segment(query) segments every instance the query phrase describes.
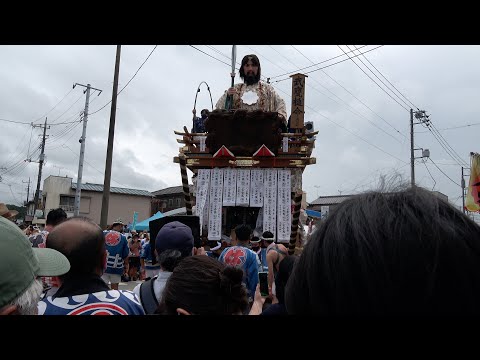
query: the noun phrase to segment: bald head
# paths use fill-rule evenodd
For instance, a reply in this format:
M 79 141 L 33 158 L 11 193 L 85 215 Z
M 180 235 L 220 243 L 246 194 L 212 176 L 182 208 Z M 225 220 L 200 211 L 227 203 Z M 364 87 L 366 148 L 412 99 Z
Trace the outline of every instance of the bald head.
M 102 231 L 100 227 L 88 218 L 78 217 L 73 217 L 62 223 L 53 229 L 49 234 L 47 243 L 47 247 L 52 248 L 62 253 L 69 259 L 71 267 L 70 271 L 65 276 L 77 275 L 100 274 L 103 272 L 103 266 L 105 251 L 105 244 Z

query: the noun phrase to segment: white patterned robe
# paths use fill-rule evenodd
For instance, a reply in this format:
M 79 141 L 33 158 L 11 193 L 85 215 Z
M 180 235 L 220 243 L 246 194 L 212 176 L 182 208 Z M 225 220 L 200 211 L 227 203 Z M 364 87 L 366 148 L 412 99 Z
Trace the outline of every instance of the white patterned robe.
M 248 85 L 244 83 L 235 84 L 234 88 L 235 88 L 237 92 L 234 96 L 233 102 L 234 104 L 233 108 L 247 110 L 251 111 L 256 110 L 268 111 L 273 112 L 277 112 L 284 117 L 286 123 L 287 119 L 286 106 L 284 101 L 276 92 L 272 86 L 266 83 L 260 81 L 257 83 L 252 85 Z M 253 91 L 258 95 L 258 99 L 256 103 L 249 105 L 243 102 L 242 99 L 243 94 L 248 91 Z M 218 101 L 216 105 L 216 109 L 225 109 L 225 104 L 228 93 L 227 89 Z

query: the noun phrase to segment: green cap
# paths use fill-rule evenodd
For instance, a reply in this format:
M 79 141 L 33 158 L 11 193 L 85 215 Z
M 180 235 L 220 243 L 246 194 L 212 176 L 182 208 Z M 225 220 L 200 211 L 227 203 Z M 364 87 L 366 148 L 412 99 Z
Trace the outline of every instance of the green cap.
M 29 287 L 37 276 L 58 276 L 67 273 L 70 269 L 70 264 L 67 258 L 61 253 L 53 249 L 45 248 L 32 248 L 31 243 L 26 236 L 18 227 L 15 223 L 0 216 L 0 308 L 12 302 Z

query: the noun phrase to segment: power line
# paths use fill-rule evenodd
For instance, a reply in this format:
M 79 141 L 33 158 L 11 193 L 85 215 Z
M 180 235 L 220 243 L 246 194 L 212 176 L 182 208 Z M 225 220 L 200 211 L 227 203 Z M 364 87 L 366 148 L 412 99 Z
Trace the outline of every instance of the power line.
M 447 141 L 437 129 L 434 124 L 430 121 L 431 127 L 436 133 L 444 142 L 447 146 L 456 156 L 460 161 L 461 163 L 462 161 L 464 165 L 468 167 L 468 165 L 456 151 L 451 147 Z
M 305 104 L 305 108 L 306 107 L 320 115 L 329 121 L 342 128 L 348 132 L 356 137 L 357 137 L 371 146 L 376 148 L 378 150 L 396 159 L 401 162 L 406 163 L 404 160 L 402 160 L 395 156 L 382 149 L 376 145 L 371 143 L 362 137 L 343 126 L 334 121 L 322 114 L 318 111 Z M 275 88 L 278 90 L 282 92 L 288 96 L 291 97 L 291 95 L 290 95 L 284 91 L 278 88 Z
M 432 192 L 435 187 L 436 183 L 436 182 L 431 173 L 426 164 L 426 162 L 423 162 L 424 166 L 425 164 L 426 169 L 430 175 L 433 181 L 434 181 L 434 186 L 433 184 L 432 190 Z
M 436 163 L 430 158 L 428 158 L 442 174 L 446 176 L 451 182 L 460 187 L 461 187 L 460 184 L 457 183 L 453 180 L 438 167 Z
M 80 95 L 75 102 L 70 105 L 63 113 L 52 121 L 50 125 L 54 124 L 59 118 L 60 118 L 69 110 L 83 97 L 83 94 L 80 94 Z
M 0 121 L 10 122 L 11 123 L 22 124 L 27 125 L 31 125 L 31 123 L 26 122 L 22 122 L 16 121 L 0 118 Z
M 230 57 L 214 47 L 214 46 L 209 45 L 205 45 L 205 46 L 219 54 L 228 59 L 231 61 L 231 57 Z M 236 61 L 236 64 L 240 66 L 241 64 L 240 62 Z
M 189 46 L 206 55 L 224 64 L 228 66 L 231 66 L 231 64 L 229 64 L 209 54 L 199 49 L 192 45 L 189 45 Z
M 384 92 L 398 104 L 407 111 L 410 111 L 401 104 L 394 98 L 393 98 L 391 94 L 390 94 L 383 88 L 369 75 L 354 61 L 352 57 L 345 52 L 339 45 L 337 45 L 341 51 L 343 51 L 356 66 L 370 79 Z
M 104 175 L 104 173 L 100 171 L 92 165 L 85 160 L 84 161 L 84 162 L 98 172 L 102 175 Z M 62 147 L 68 148 L 75 156 L 79 157 L 72 149 L 65 144 L 63 144 Z M 127 188 L 128 188 L 128 186 L 112 179 L 112 181 L 116 182 L 118 184 Z
M 18 150 L 19 150 L 24 143 L 23 141 L 25 137 L 28 133 L 28 131 L 26 131 L 25 130 L 24 135 L 20 141 L 19 141 L 17 146 L 13 152 L 10 153 L 15 155 L 12 156 L 14 156 L 16 155 Z M 4 167 L 8 161 L 7 159 L 7 161 L 3 163 L 0 167 L 0 169 Z M 33 132 L 33 127 L 32 130 Z
M 32 122 L 34 123 L 38 121 L 42 120 L 52 111 L 73 91 L 73 89 L 74 88 L 70 89 L 58 103 L 46 113 L 44 115 L 37 119 Z
M 314 81 L 317 82 L 317 83 L 335 96 L 346 105 L 345 108 L 347 110 L 353 114 L 364 119 L 374 126 L 375 127 L 401 144 L 401 141 L 399 140 L 394 136 L 379 126 L 374 122 L 366 117 L 360 113 L 355 112 L 357 111 L 350 110 L 351 106 L 342 99 L 325 87 L 313 78 L 310 78 Z M 342 106 L 339 102 L 324 94 L 314 87 L 310 85 L 306 84 L 308 86 L 325 96 L 331 100 Z
M 312 77 L 311 79 L 333 95 L 346 105 L 345 107 L 347 110 L 355 115 L 364 119 L 370 123 L 375 127 L 389 136 L 400 143 L 402 143 L 398 139 L 389 133 L 369 119 L 363 115 L 354 111 L 350 110 L 350 108 L 354 110 L 349 104 L 334 93 L 323 85 L 318 81 Z M 329 99 L 335 102 L 341 106 L 343 105 L 338 102 L 311 85 L 307 83 L 306 85 L 311 88 L 323 95 Z M 296 67 L 298 66 L 291 61 L 273 47 L 269 45 L 270 49 L 271 48 L 288 61 Z M 247 46 L 251 51 L 256 51 Z M 273 64 L 282 69 L 284 69 L 276 64 L 275 64 Z M 274 63 L 267 58 L 268 62 Z M 263 58 L 264 56 L 259 53 Z
M 272 61 L 268 58 L 262 54 L 257 50 L 255 50 L 250 47 L 246 45 L 241 45 L 256 53 L 263 59 L 264 59 L 272 64 L 278 68 L 284 71 L 288 71 L 287 70 L 276 63 Z
M 323 85 L 318 81 L 312 77 L 311 79 L 333 95 L 346 105 L 345 107 L 347 110 L 355 115 L 364 119 L 370 123 L 375 127 L 389 136 L 400 143 L 402 143 L 398 139 L 387 132 L 372 121 L 363 115 L 354 111 L 350 110 L 350 108 L 354 110 L 350 105 L 330 90 Z M 311 85 L 307 83 L 306 85 L 311 88 L 323 95 L 329 99 L 335 102 L 341 106 L 343 105 L 338 102 Z M 270 49 L 271 48 L 279 54 L 296 67 L 298 66 L 295 64 L 279 52 L 276 49 L 269 45 Z M 250 50 L 254 51 L 253 49 Z M 277 67 L 281 68 L 280 66 Z
M 118 95 L 124 90 L 135 77 L 140 70 L 143 66 L 148 60 L 157 47 L 159 45 L 155 45 L 155 46 L 153 49 L 131 78 L 130 79 L 125 85 L 117 94 Z M 88 115 L 92 115 L 100 111 L 104 108 L 111 103 L 111 100 L 99 109 L 93 112 L 88 114 Z
M 429 130 L 437 141 L 449 156 L 461 166 L 468 166 L 458 154 L 452 149 L 451 148 L 445 140 L 445 139 L 438 137 L 442 135 L 438 132 L 433 131 L 436 130 L 430 120 L 430 125 L 427 125 Z
M 328 65 L 310 71 L 304 72 L 303 73 L 303 74 L 307 74 L 321 70 L 332 66 L 343 62 L 355 57 L 360 56 L 360 53 L 359 55 L 355 55 Z M 385 45 L 380 45 L 376 47 L 365 51 L 362 54 L 372 51 L 384 46 Z M 290 79 L 290 77 L 286 77 L 286 78 L 279 80 L 274 81 L 276 82 L 281 82 Z M 296 71 L 300 71 L 302 70 L 298 70 Z
M 334 57 L 306 67 L 295 70 L 294 72 L 299 72 L 307 69 L 335 59 L 339 57 L 343 57 L 344 55 L 345 54 L 341 54 Z M 269 78 L 272 79 L 290 74 L 293 72 L 289 72 L 282 74 L 273 76 L 273 77 Z M 359 48 L 359 49 L 365 47 L 369 45 L 364 45 L 360 47 Z M 344 60 L 341 61 L 345 61 L 349 59 L 348 58 Z M 355 55 L 358 56 L 360 55 Z
M 365 55 L 362 54 L 363 58 L 382 76 L 393 88 L 415 108 L 418 110 L 418 107 L 412 102 L 396 88 L 394 84 L 393 84 L 383 75 L 381 71 L 376 68 L 368 59 Z M 359 51 L 357 47 L 358 46 L 353 45 L 357 51 Z
M 480 125 L 480 122 L 476 123 L 469 124 L 453 127 L 438 129 L 436 130 L 438 131 L 442 131 L 456 129 L 468 127 L 472 126 L 476 126 Z M 428 131 L 418 131 L 415 133 L 426 133 L 430 131 Z
M 53 150 L 57 149 L 64 146 L 63 145 L 65 145 L 68 141 L 69 140 L 73 137 L 74 134 L 75 136 L 75 132 L 72 131 L 75 129 L 72 129 L 68 132 L 72 132 L 72 133 L 65 141 L 62 145 L 60 145 L 50 148 L 46 149 L 50 151 Z M 75 126 L 75 127 L 79 125 L 80 123 Z
M 3 121 L 13 123 L 25 125 L 32 125 L 33 123 L 22 122 L 18 121 L 11 120 L 0 118 L 0 121 Z M 62 122 L 64 123 L 60 123 L 50 124 L 53 125 L 57 125 L 70 124 L 74 122 Z
M 322 72 L 351 95 L 366 107 L 373 113 L 388 125 L 395 130 L 395 131 L 406 139 L 406 136 L 397 129 L 386 120 L 374 111 L 367 105 L 353 94 L 341 84 L 335 80 L 332 76 L 329 75 L 326 71 L 322 70 Z M 291 45 L 293 48 L 308 60 L 313 63 L 314 62 L 302 53 L 302 52 L 292 45 Z M 317 82 L 313 77 L 312 78 L 313 80 Z
M 357 60 L 359 60 L 365 67 L 367 69 L 384 85 L 386 89 L 387 89 L 408 107 L 412 107 L 400 97 L 386 84 L 377 76 L 375 72 L 374 72 L 362 61 L 361 57 L 358 57 Z M 350 50 L 351 50 L 349 46 L 348 45 L 344 45 Z M 366 56 L 364 55 L 363 55 L 364 57 Z M 417 109 L 418 111 L 418 108 Z

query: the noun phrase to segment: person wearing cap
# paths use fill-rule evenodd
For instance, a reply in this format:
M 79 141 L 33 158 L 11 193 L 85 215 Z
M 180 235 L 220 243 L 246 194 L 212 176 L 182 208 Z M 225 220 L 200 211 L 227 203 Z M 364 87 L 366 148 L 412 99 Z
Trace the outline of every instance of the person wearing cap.
M 49 234 L 53 229 L 55 227 L 67 219 L 67 215 L 65 211 L 61 208 L 57 208 L 49 211 L 47 215 L 45 228 L 41 231 L 37 226 L 33 226 L 33 230 L 31 235 L 29 237 L 32 247 L 45 248 L 47 239 Z M 53 295 L 58 289 L 60 285 L 59 279 L 56 277 L 41 277 L 46 295 Z
M 62 284 L 54 295 L 43 298 L 39 304 L 39 314 L 50 315 L 144 315 L 143 310 L 137 298 L 130 290 L 111 290 L 101 277 L 106 265 L 107 258 L 106 245 L 101 228 L 90 219 L 83 217 L 73 217 L 56 227 L 49 235 L 47 246 L 61 252 L 69 259 L 71 267 L 70 271 L 60 277 Z
M 275 278 L 279 269 L 280 262 L 288 255 L 288 250 L 283 244 L 277 244 L 273 241 L 275 240 L 273 233 L 269 231 L 265 231 L 262 235 L 262 239 L 268 245 L 266 249 L 266 257 L 268 269 L 268 279 L 269 297 L 272 298 L 275 293 Z
M 1 216 L 12 221 L 14 221 L 15 217 L 18 215 L 18 211 L 14 210 L 9 210 L 5 203 L 0 203 L 0 216 Z
M 105 230 L 103 233 L 105 241 L 107 253 L 107 265 L 102 277 L 106 284 L 110 284 L 111 289 L 118 290 L 119 282 L 120 284 L 122 274 L 126 271 L 128 274 L 128 262 L 129 250 L 128 241 L 122 233 L 124 226 L 123 220 L 119 218 L 112 223 L 111 230 Z
M 250 303 L 253 303 L 254 296 L 257 284 L 258 284 L 258 273 L 260 269 L 260 262 L 256 253 L 249 248 L 249 244 L 252 233 L 251 228 L 247 225 L 242 224 L 235 228 L 236 239 L 237 245 L 224 249 L 220 256 L 219 261 L 223 262 L 225 265 L 238 267 L 243 269 L 244 273 L 244 283 L 247 288 Z
M 56 250 L 43 248 L 32 248 L 25 234 L 13 223 L 5 218 L 0 216 L 0 315 L 36 315 L 38 312 L 38 303 L 43 290 L 42 281 L 37 277 L 42 276 L 56 276 L 66 274 L 70 269 L 70 265 L 68 259 L 62 254 Z
M 176 266 L 184 258 L 193 255 L 206 255 L 203 248 L 196 249 L 194 246 L 194 238 L 190 227 L 178 221 L 173 221 L 164 225 L 159 231 L 155 239 L 155 254 L 160 265 L 160 270 L 157 276 L 136 286 L 133 291 L 139 298 L 144 309 L 147 314 L 153 314 L 161 300 L 163 290 L 168 279 Z

